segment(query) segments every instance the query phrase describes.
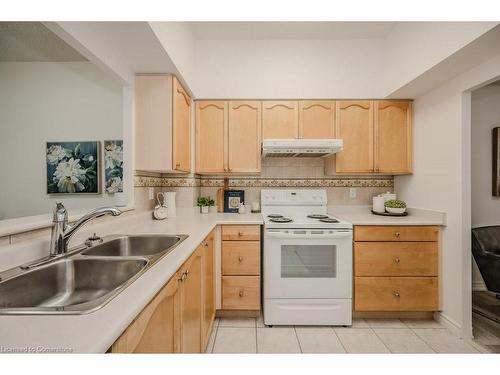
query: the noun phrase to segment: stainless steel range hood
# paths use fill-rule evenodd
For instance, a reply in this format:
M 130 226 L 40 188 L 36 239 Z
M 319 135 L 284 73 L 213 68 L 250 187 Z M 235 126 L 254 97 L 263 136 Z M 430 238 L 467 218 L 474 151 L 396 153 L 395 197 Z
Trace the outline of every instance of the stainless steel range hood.
M 343 147 L 343 139 L 263 139 L 262 156 L 265 157 L 325 157 L 341 151 Z

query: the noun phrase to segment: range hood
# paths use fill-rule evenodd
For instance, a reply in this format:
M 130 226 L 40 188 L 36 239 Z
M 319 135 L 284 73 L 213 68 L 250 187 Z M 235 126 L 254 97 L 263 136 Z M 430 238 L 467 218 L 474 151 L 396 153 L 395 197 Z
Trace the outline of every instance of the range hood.
M 343 139 L 264 139 L 262 149 L 262 157 L 323 157 L 331 155 L 342 150 L 343 146 Z

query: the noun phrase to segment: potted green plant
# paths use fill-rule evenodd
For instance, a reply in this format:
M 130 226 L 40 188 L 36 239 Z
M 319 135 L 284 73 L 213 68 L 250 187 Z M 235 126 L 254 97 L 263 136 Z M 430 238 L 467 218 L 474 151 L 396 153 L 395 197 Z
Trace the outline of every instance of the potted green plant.
M 213 199 L 210 197 L 208 197 L 209 212 L 214 213 L 218 212 L 217 211 L 217 208 L 215 207 L 215 203 L 214 199 Z
M 209 211 L 209 197 L 205 197 L 201 196 L 197 198 L 197 206 L 201 207 L 200 208 L 200 213 L 208 213 Z
M 392 199 L 385 202 L 385 207 L 387 211 L 387 212 L 395 214 L 403 214 L 406 210 L 406 204 L 404 201 L 396 199 Z

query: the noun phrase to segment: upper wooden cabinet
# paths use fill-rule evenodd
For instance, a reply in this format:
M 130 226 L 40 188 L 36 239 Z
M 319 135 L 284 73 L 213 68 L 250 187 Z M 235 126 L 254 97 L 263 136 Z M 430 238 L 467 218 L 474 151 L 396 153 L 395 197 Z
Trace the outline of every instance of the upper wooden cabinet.
M 335 155 L 335 160 L 336 172 L 344 172 L 361 173 L 374 171 L 373 148 L 373 101 L 338 101 L 336 108 L 336 137 L 343 140 L 343 150 Z
M 178 276 L 174 275 L 171 279 L 142 311 L 119 338 L 115 342 L 111 348 L 111 353 L 180 353 L 180 291 L 178 285 Z
M 234 172 L 232 173 L 259 173 L 261 168 L 261 122 L 262 114 L 260 101 L 233 101 L 229 102 L 219 101 L 196 101 L 196 172 L 202 174 Z
M 228 132 L 227 128 L 228 124 L 227 102 L 221 101 L 204 101 L 200 102 L 196 102 L 196 173 L 222 173 L 226 171 L 228 167 L 227 162 L 227 136 Z
M 299 104 L 299 138 L 314 139 L 330 139 L 335 137 L 335 101 L 301 101 Z
M 149 75 L 137 75 L 135 83 L 135 170 L 166 172 L 190 172 L 190 127 L 191 99 L 174 76 L 162 74 L 153 74 Z
M 374 157 L 376 172 L 383 173 L 411 173 L 412 165 L 412 103 L 407 101 L 375 101 L 375 118 L 374 123 L 375 129 L 374 133 L 375 139 Z
M 257 101 L 230 101 L 229 106 L 228 139 L 228 168 L 229 172 L 259 172 L 261 168 L 261 103 Z
M 298 114 L 298 101 L 262 101 L 262 131 L 263 139 L 276 139 L 297 138 L 299 137 Z
M 325 174 L 330 174 L 334 171 L 340 173 L 374 173 L 403 174 L 412 172 L 412 128 L 411 124 L 412 112 L 412 103 L 408 101 L 397 101 L 382 100 L 378 101 L 336 101 L 336 138 L 343 139 L 343 150 L 332 157 L 328 158 L 325 164 Z

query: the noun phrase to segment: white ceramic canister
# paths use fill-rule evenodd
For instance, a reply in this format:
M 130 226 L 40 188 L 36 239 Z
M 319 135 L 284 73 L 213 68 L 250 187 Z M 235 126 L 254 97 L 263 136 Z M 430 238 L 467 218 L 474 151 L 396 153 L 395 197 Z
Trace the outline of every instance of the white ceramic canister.
M 385 197 L 381 195 L 377 195 L 379 196 L 374 196 L 372 202 L 372 210 L 376 212 L 382 213 L 385 212 L 385 205 L 384 207 L 385 201 Z
M 387 192 L 382 194 L 380 194 L 384 197 L 385 201 L 392 200 L 398 199 L 397 198 L 397 197 L 395 193 Z
M 157 194 L 162 196 L 162 203 L 159 198 L 159 204 L 160 204 L 167 207 L 167 211 L 168 217 L 172 218 L 176 216 L 176 203 L 175 199 L 176 195 L 176 192 L 161 192 Z

